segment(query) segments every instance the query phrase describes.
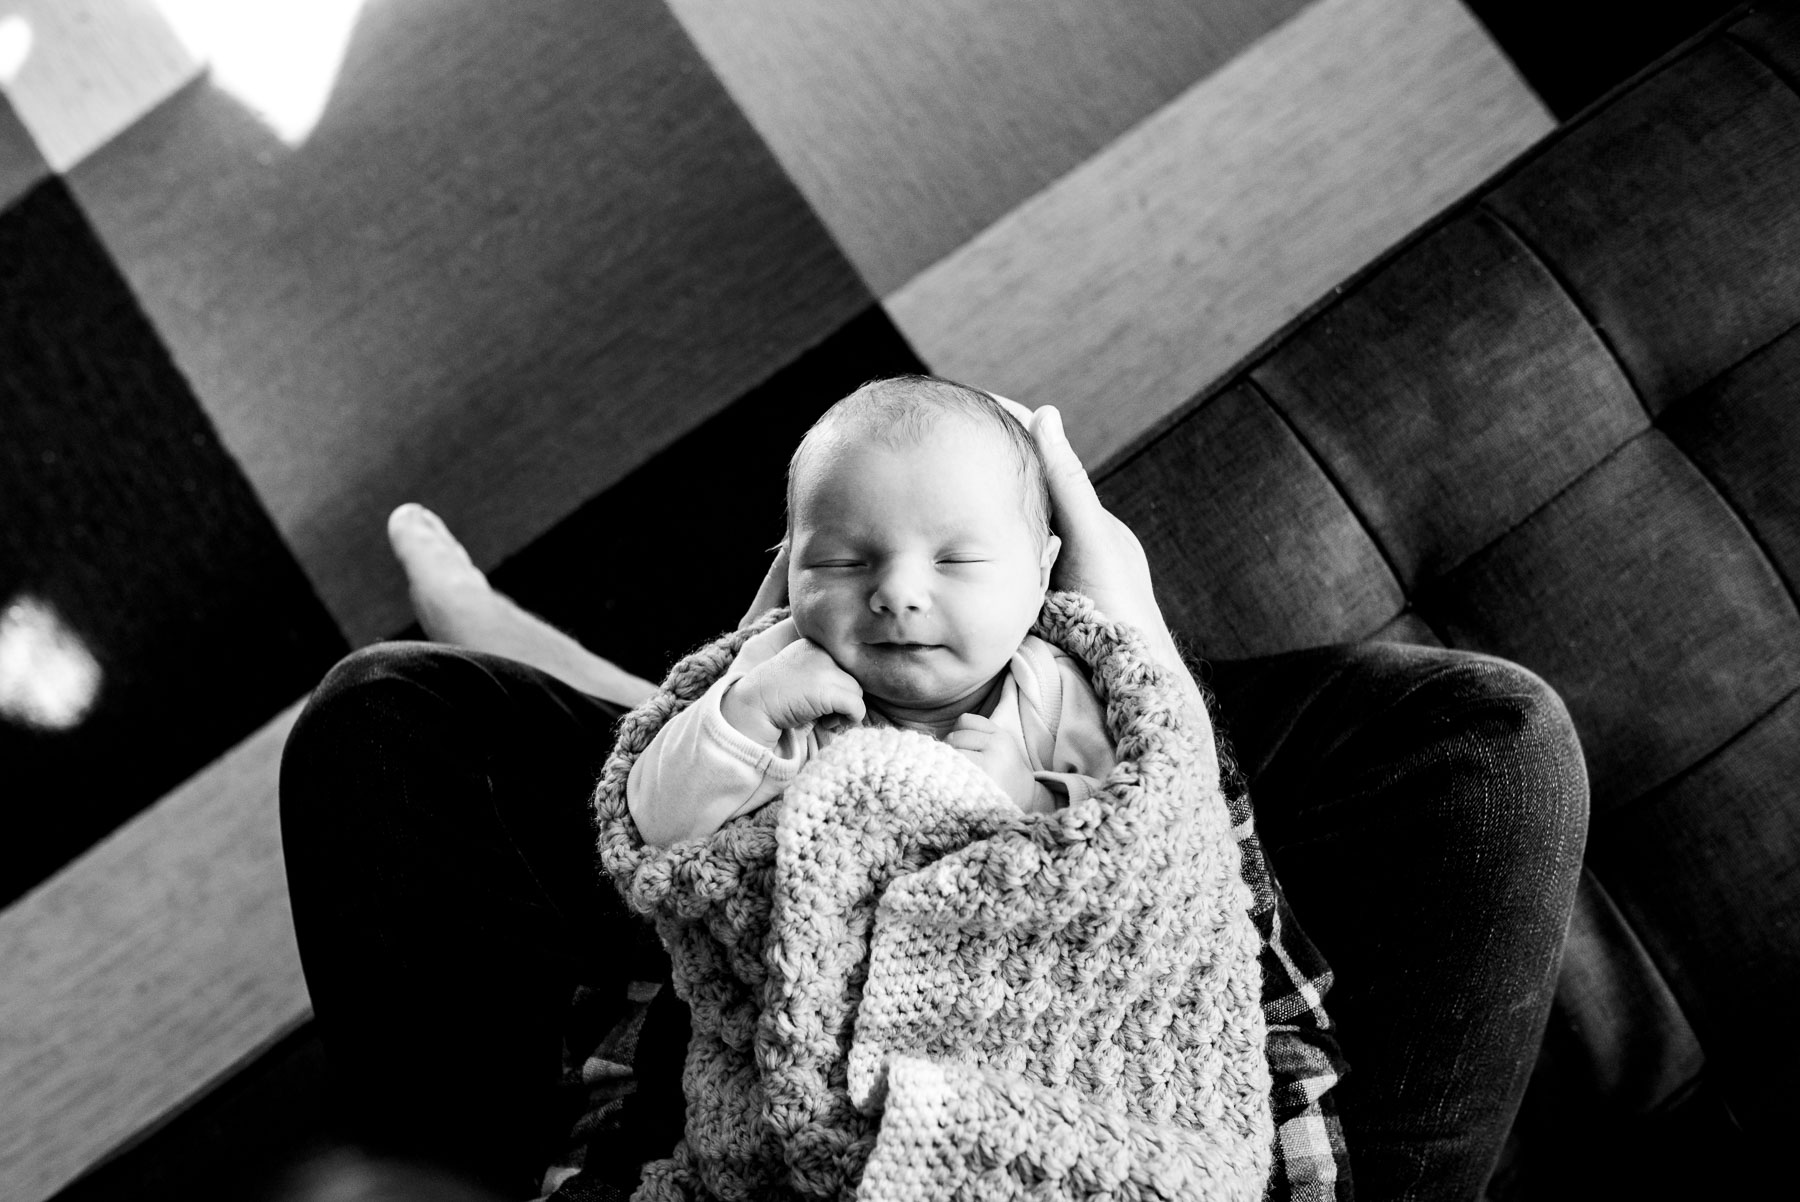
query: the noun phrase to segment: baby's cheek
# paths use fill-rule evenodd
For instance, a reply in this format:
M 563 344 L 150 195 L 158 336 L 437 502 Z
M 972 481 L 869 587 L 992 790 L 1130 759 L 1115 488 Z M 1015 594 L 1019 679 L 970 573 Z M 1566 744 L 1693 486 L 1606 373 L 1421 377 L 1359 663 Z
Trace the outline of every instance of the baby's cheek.
M 821 647 L 843 668 L 846 649 L 842 644 L 845 624 L 842 615 L 842 607 L 830 592 L 816 588 L 795 591 L 790 595 L 791 616 L 798 634 Z
M 822 618 L 823 608 L 816 590 L 790 587 L 791 616 L 800 635 L 817 642 L 823 627 Z

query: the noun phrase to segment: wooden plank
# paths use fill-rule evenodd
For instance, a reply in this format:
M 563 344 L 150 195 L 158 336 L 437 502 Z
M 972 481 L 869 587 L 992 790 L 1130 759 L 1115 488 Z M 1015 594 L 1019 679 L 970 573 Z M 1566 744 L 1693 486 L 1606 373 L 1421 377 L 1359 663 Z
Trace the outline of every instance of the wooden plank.
M 51 168 L 60 171 L 72 167 L 182 86 L 200 75 L 204 66 L 177 35 L 152 0 L 13 0 L 5 6 L 9 63 L 18 64 L 0 83 L 5 94 Z
M 897 323 L 934 370 L 1032 403 L 1060 405 L 1075 446 L 1091 464 L 1103 459 L 1217 377 L 1293 315 L 1548 132 L 1552 118 L 1457 0 L 1321 0 L 886 300 Z
M 889 292 L 1073 167 L 1300 9 L 1307 0 L 1134 0 L 1129 4 L 1068 0 L 999 4 L 985 0 L 779 0 L 668 0 L 671 7 L 878 296 Z
M 300 707 L 297 702 L 237 747 L 0 915 L 0 1192 L 11 1202 L 35 1202 L 52 1194 L 96 1161 L 148 1128 L 307 1018 L 311 1010 L 295 946 L 278 828 L 277 773 L 281 748 Z

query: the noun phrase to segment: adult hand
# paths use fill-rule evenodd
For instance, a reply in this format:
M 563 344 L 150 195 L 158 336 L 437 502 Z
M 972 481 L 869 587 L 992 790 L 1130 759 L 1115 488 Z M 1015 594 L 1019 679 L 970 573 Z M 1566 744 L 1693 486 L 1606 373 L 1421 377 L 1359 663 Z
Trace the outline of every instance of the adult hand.
M 1155 659 L 1172 672 L 1188 700 L 1210 772 L 1217 776 L 1209 711 L 1156 602 L 1148 561 L 1140 541 L 1125 523 L 1105 508 L 1065 434 L 1057 408 L 1048 405 L 1033 411 L 1005 398 L 995 397 L 1025 425 L 1044 456 L 1052 505 L 1052 527 L 1063 543 L 1052 575 L 1051 586 L 1088 595 L 1106 617 L 1134 626 L 1144 636 Z
M 776 553 L 754 598 L 738 625 L 740 630 L 748 626 L 757 618 L 770 609 L 788 603 L 788 567 L 789 563 L 788 544 L 785 537 L 776 549 Z
M 1048 405 L 1033 411 L 1004 398 L 997 398 L 1025 425 L 1045 458 L 1052 505 L 1052 525 L 1063 546 L 1052 572 L 1052 587 L 1080 592 L 1092 598 L 1105 616 L 1134 625 L 1149 638 L 1160 655 L 1166 649 L 1173 653 L 1173 641 L 1156 601 L 1148 561 L 1140 541 L 1127 525 L 1104 507 L 1063 429 L 1058 409 Z

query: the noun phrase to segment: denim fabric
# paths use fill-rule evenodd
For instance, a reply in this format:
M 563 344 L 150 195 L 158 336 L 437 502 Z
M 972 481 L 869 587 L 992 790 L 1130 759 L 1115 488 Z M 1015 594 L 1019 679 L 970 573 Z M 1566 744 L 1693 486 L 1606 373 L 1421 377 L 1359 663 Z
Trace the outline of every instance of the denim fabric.
M 381 1153 L 430 1159 L 456 1169 L 506 1197 L 532 1197 L 573 1116 L 558 1112 L 563 1026 L 576 982 L 623 984 L 660 955 L 600 875 L 587 799 L 608 750 L 616 710 L 525 666 L 497 657 L 421 643 L 389 643 L 356 652 L 329 673 L 301 715 L 285 749 L 281 777 L 282 836 L 302 963 L 331 1066 L 334 1101 L 352 1138 Z
M 1588 803 L 1583 760 L 1565 709 L 1547 685 L 1525 670 L 1492 657 L 1399 644 L 1365 643 L 1213 666 L 1210 680 L 1241 770 L 1247 776 L 1264 845 L 1297 918 L 1336 974 L 1331 1009 L 1349 1071 L 1337 1092 L 1357 1193 L 1372 1200 L 1479 1198 L 1498 1155 L 1533 1066 L 1553 994 L 1584 847 Z

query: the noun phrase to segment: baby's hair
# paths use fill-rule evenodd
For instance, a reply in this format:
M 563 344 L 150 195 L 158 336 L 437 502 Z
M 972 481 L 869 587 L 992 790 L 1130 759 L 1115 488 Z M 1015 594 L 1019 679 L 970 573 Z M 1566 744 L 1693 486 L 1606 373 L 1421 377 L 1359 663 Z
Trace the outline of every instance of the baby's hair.
M 946 416 L 961 417 L 1000 432 L 1021 479 L 1026 519 L 1041 549 L 1050 537 L 1048 471 L 1040 449 L 1023 424 L 990 394 L 962 384 L 932 376 L 911 374 L 871 380 L 837 402 L 809 429 L 790 459 L 787 481 L 787 530 L 791 537 L 799 472 L 809 453 L 822 439 L 839 431 L 878 438 L 893 447 L 919 442 Z

